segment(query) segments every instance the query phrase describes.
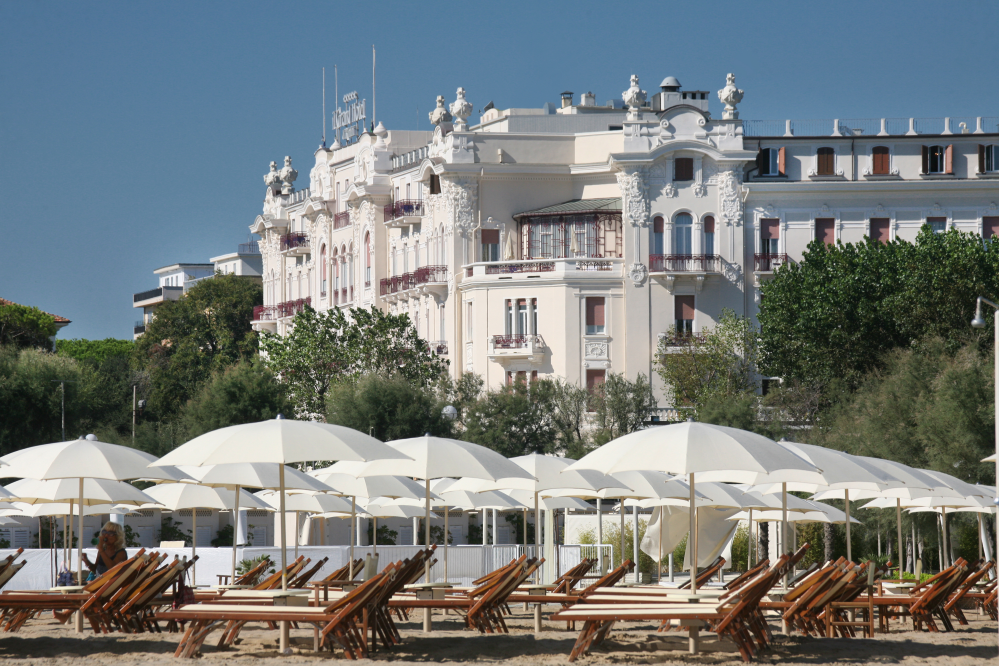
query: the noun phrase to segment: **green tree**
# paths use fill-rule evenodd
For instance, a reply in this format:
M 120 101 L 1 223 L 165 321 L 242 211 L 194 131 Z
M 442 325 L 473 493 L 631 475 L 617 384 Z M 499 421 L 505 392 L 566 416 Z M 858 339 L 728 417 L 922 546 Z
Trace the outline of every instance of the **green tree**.
M 670 390 L 674 407 L 699 407 L 706 402 L 757 393 L 758 331 L 750 319 L 738 316 L 730 310 L 724 310 L 716 327 L 705 329 L 700 336 L 680 336 L 672 329 L 660 342 L 658 353 L 657 372 Z
M 995 298 L 999 292 L 999 244 L 982 242 L 980 235 L 953 230 L 940 234 L 925 226 L 914 243 L 899 241 L 884 244 L 873 241 L 828 247 L 817 241 L 810 244 L 800 263 L 790 263 L 780 268 L 762 287 L 761 324 L 761 368 L 769 374 L 822 385 L 834 379 L 846 380 L 851 387 L 860 384 L 869 371 L 882 367 L 887 351 L 907 347 L 926 337 L 939 337 L 951 352 L 974 338 L 984 347 L 992 338 L 969 327 L 977 295 Z
M 587 410 L 591 399 L 590 393 L 586 389 L 558 377 L 554 381 L 553 408 L 550 413 L 553 428 L 555 432 L 556 452 L 570 458 L 579 459 L 592 448 Z
M 135 345 L 134 341 L 110 338 L 99 340 L 77 339 L 56 339 L 56 353 L 63 356 L 67 356 L 80 361 L 90 361 L 98 365 L 112 358 L 119 357 L 130 358 L 134 352 Z
M 200 281 L 178 300 L 164 303 L 157 309 L 156 316 L 136 343 L 135 353 L 139 365 L 149 371 L 151 387 L 148 407 L 157 418 L 167 418 L 176 414 L 213 374 L 239 362 L 251 359 L 257 354 L 257 336 L 251 327 L 253 307 L 262 302 L 262 289 L 259 285 L 235 275 L 217 274 L 214 278 Z
M 831 407 L 810 435 L 814 443 L 856 454 L 902 461 L 914 467 L 940 470 L 974 483 L 993 483 L 995 466 L 978 462 L 994 450 L 994 388 L 991 358 L 982 354 L 973 341 L 953 354 L 947 353 L 947 341 L 935 338 L 906 349 L 897 350 L 886 357 L 883 369 L 871 373 L 854 393 Z
M 400 375 L 384 376 L 372 373 L 363 376 L 355 382 L 343 382 L 334 384 L 328 395 L 327 422 L 352 428 L 367 433 L 383 441 L 422 436 L 427 433 L 437 436 L 452 437 L 453 423 L 441 414 L 445 404 L 431 387 L 415 385 Z
M 432 352 L 425 341 L 421 339 L 406 314 L 392 315 L 374 308 L 366 309 L 352 308 L 348 314 L 338 307 L 319 313 L 308 306 L 296 314 L 291 331 L 283 336 L 264 334 L 260 346 L 266 354 L 266 362 L 290 388 L 290 393 L 300 416 L 319 417 L 325 412 L 327 395 L 334 384 L 346 381 L 352 382 L 366 374 L 399 375 L 416 385 L 433 384 L 446 370 L 449 363 Z
M 546 378 L 532 382 L 517 381 L 498 390 L 488 392 L 469 408 L 465 421 L 464 439 L 493 449 L 507 457 L 512 457 L 535 453 L 554 453 L 558 450 L 557 431 L 552 416 L 555 407 L 556 383 Z
M 217 372 L 182 409 L 182 417 L 188 436 L 193 437 L 223 427 L 271 419 L 281 412 L 288 418 L 294 418 L 295 414 L 285 386 L 277 381 L 272 372 L 259 361 L 242 361 L 235 365 Z
M 50 338 L 55 335 L 57 330 L 54 317 L 34 307 L 21 305 L 13 303 L 0 303 L 0 345 L 11 345 L 21 348 L 38 347 L 51 350 L 51 343 Z
M 595 414 L 598 431 L 595 438 L 597 444 L 601 444 L 639 429 L 648 421 L 657 404 L 652 387 L 646 375 L 639 373 L 634 382 L 628 380 L 624 375 L 610 373 L 601 387 L 594 392 L 591 402 Z
M 78 399 L 81 374 L 78 363 L 70 358 L 60 357 L 41 350 L 4 345 L 0 347 L 0 436 L 0 450 L 3 454 L 38 444 L 61 441 L 61 387 L 57 380 L 66 380 L 66 396 L 67 438 L 81 435 L 78 424 L 81 414 L 86 412 Z

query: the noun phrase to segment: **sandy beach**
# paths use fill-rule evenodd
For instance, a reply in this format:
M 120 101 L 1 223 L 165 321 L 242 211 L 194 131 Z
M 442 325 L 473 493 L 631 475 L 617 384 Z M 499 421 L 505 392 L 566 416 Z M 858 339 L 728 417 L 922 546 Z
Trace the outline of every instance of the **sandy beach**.
M 948 666 L 994 663 L 999 652 L 995 623 L 969 617 L 971 624 L 951 633 L 918 633 L 900 630 L 901 624 L 893 623 L 893 633 L 869 639 L 821 639 L 775 635 L 774 649 L 761 655 L 760 663 L 801 664 L 847 663 L 852 665 L 875 664 L 929 664 Z M 539 666 L 543 664 L 568 664 L 567 656 L 578 633 L 566 631 L 564 625 L 546 621 L 543 634 L 534 636 L 531 615 L 517 608 L 509 621 L 511 634 L 485 636 L 464 629 L 458 617 L 435 615 L 433 634 L 425 635 L 419 622 L 399 623 L 404 642 L 391 651 L 382 649 L 372 654 L 371 662 L 419 663 L 434 662 L 463 663 L 506 663 L 512 666 Z M 90 631 L 79 637 L 72 629 L 49 619 L 35 619 L 17 634 L 0 635 L 0 656 L 6 664 L 86 664 L 135 663 L 150 666 L 179 663 L 172 655 L 180 635 L 174 633 L 96 636 Z M 686 654 L 686 635 L 674 632 L 658 635 L 651 623 L 628 623 L 620 625 L 603 645 L 575 663 L 669 664 L 674 663 L 719 664 L 743 664 L 733 646 L 719 643 L 712 633 L 703 642 L 704 653 L 695 657 Z M 244 628 L 239 644 L 232 650 L 217 650 L 212 637 L 206 642 L 201 660 L 213 663 L 273 664 L 303 663 L 342 658 L 342 653 L 312 653 L 312 630 L 292 630 L 293 655 L 281 657 L 277 654 L 277 632 L 254 623 Z

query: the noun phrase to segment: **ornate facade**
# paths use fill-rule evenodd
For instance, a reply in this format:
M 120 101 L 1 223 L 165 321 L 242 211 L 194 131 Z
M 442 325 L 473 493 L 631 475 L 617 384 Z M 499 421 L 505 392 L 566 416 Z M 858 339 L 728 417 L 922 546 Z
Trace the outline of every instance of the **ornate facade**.
M 620 101 L 598 107 L 591 92 L 574 105 L 571 93 L 563 93 L 562 108 L 486 110 L 476 125 L 468 125 L 472 107 L 462 87 L 449 107 L 442 96 L 430 116 L 434 131 L 391 131 L 379 125 L 353 143 L 317 149 L 307 189 L 293 190 L 297 174 L 287 157 L 281 170 L 271 163 L 263 211 L 249 228 L 261 237 L 266 302 L 255 315 L 255 328 L 282 333 L 305 302 L 318 309 L 373 306 L 408 313 L 432 349 L 448 358 L 453 373 L 476 371 L 492 387 L 519 377 L 561 376 L 586 386 L 601 382 L 607 372 L 649 375 L 664 396 L 654 365 L 660 342 L 671 331 L 691 336 L 713 325 L 725 308 L 754 317 L 758 310 L 760 285 L 780 264 L 799 259 L 809 242 L 912 239 L 925 223 L 939 230 L 955 227 L 988 235 L 999 231 L 999 118 L 800 121 L 742 121 L 738 108 L 744 96 L 731 73 L 717 96 L 723 107 L 720 119 L 711 116 L 707 91 L 684 91 L 673 76 L 664 80 L 658 93 L 647 95 L 634 75 Z

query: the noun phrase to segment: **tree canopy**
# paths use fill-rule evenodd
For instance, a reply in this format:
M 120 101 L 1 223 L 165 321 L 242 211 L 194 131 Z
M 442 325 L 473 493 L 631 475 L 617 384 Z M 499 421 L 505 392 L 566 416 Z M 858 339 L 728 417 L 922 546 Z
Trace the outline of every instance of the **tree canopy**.
M 35 307 L 12 303 L 0 304 L 0 345 L 12 345 L 22 348 L 34 347 L 51 348 L 50 338 L 55 335 L 57 330 L 54 317 Z
M 394 315 L 374 309 L 351 308 L 348 313 L 337 307 L 320 313 L 307 306 L 295 316 L 291 330 L 285 335 L 264 334 L 261 343 L 267 365 L 287 384 L 298 413 L 304 417 L 318 417 L 326 413 L 326 399 L 333 385 L 340 382 L 353 382 L 366 374 L 377 374 L 384 377 L 399 376 L 415 385 L 426 385 L 434 382 L 447 370 L 448 362 L 432 352 L 426 341 L 422 340 L 406 314 Z
M 214 278 L 200 281 L 178 300 L 165 303 L 158 307 L 155 318 L 147 326 L 145 333 L 137 340 L 135 350 L 137 362 L 149 371 L 151 386 L 148 409 L 161 416 L 175 415 L 213 374 L 239 362 L 252 359 L 257 354 L 257 336 L 251 327 L 253 307 L 262 302 L 262 289 L 260 285 L 235 275 L 218 273 Z
M 129 357 L 134 353 L 135 343 L 131 340 L 108 338 L 100 340 L 76 339 L 56 339 L 56 351 L 59 355 L 71 357 L 79 361 L 91 361 L 99 364 L 113 357 Z
M 822 384 L 838 378 L 857 385 L 868 371 L 881 367 L 887 351 L 907 347 L 926 337 L 941 338 L 950 352 L 972 339 L 984 339 L 969 326 L 978 295 L 995 299 L 999 292 L 999 243 L 983 241 L 980 235 L 953 230 L 938 234 L 925 226 L 914 243 L 896 241 L 885 244 L 867 239 L 864 243 L 829 246 L 817 241 L 810 244 L 801 262 L 783 265 L 762 287 L 761 324 L 761 367 L 767 374 Z M 986 314 L 991 322 L 991 307 Z

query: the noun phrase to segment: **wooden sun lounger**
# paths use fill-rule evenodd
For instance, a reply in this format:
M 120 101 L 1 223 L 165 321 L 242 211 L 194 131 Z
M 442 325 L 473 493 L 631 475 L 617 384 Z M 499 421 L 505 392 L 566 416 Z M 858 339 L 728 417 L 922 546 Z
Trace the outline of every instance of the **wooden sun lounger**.
M 599 603 L 601 595 L 595 594 L 575 605 L 552 616 L 552 620 L 583 621 L 584 626 L 568 659 L 574 661 L 605 639 L 616 622 L 634 620 L 651 620 L 663 623 L 678 621 L 684 626 L 693 627 L 708 626 L 721 637 L 731 638 L 736 644 L 744 660 L 749 661 L 758 649 L 765 647 L 771 639 L 755 608 L 763 596 L 778 580 L 792 558 L 786 554 L 774 566 L 759 574 L 723 599 L 706 600 L 696 603 L 661 603 L 651 594 L 652 603 Z M 637 601 L 640 595 L 634 595 Z
M 724 557 L 718 557 L 705 569 L 696 575 L 697 587 L 700 588 L 704 585 L 722 568 L 726 561 Z M 691 580 L 689 580 L 679 586 L 679 589 L 689 589 L 691 586 Z
M 184 580 L 186 573 L 198 559 L 196 555 L 193 559 L 183 561 L 177 558 L 158 570 L 131 593 L 129 597 L 113 615 L 121 631 L 129 633 L 140 633 L 147 630 L 161 632 L 153 614 L 168 603 L 164 596 L 165 592 L 179 581 Z

